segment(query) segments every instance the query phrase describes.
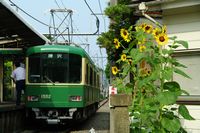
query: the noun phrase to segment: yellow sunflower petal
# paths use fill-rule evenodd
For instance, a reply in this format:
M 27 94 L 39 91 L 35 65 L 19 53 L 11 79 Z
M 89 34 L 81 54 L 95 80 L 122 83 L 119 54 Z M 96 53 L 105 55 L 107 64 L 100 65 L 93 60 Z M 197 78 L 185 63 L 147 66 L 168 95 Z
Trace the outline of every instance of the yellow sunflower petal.
M 153 28 L 152 34 L 153 34 L 155 38 L 162 32 L 161 29 L 157 28 L 155 28 L 154 30 Z
M 116 75 L 118 72 L 119 71 L 117 67 L 115 65 L 113 68 L 112 66 L 112 71 L 113 75 Z
M 167 34 L 163 33 L 159 34 L 156 38 L 156 42 L 158 43 L 158 45 L 162 46 L 168 43 L 168 39 L 169 41 Z
M 146 46 L 142 45 L 139 47 L 140 52 L 143 52 L 146 48 Z
M 151 33 L 153 29 L 153 26 L 151 25 L 145 25 L 147 26 L 143 26 L 145 27 L 143 28 L 146 33 Z
M 122 54 L 121 56 L 121 60 L 124 61 L 126 61 L 126 54 Z
M 129 32 L 125 29 L 121 29 L 120 32 L 121 37 L 127 42 L 130 42 L 131 38 L 129 36 Z
M 120 43 L 118 39 L 116 38 L 114 38 L 114 44 L 116 49 L 118 49 L 120 47 Z

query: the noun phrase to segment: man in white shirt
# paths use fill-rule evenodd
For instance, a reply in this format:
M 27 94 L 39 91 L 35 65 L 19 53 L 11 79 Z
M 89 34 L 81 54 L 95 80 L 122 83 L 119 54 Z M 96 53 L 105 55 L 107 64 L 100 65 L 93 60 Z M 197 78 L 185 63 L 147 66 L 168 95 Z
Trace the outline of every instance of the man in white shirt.
M 16 69 L 12 72 L 11 78 L 13 79 L 16 84 L 16 105 L 20 105 L 21 101 L 21 93 L 23 89 L 24 91 L 25 87 L 25 70 L 24 68 L 20 66 L 20 62 L 15 62 Z

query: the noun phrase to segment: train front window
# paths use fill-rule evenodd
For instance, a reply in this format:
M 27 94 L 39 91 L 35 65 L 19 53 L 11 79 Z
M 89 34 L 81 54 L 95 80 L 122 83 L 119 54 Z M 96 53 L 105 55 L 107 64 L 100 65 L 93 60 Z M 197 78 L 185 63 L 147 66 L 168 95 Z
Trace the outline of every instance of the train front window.
M 47 53 L 43 54 L 35 54 L 30 56 L 29 59 L 29 66 L 28 79 L 30 83 L 80 83 L 81 81 L 81 60 L 82 62 L 81 57 L 82 56 L 74 54 L 54 53 Z

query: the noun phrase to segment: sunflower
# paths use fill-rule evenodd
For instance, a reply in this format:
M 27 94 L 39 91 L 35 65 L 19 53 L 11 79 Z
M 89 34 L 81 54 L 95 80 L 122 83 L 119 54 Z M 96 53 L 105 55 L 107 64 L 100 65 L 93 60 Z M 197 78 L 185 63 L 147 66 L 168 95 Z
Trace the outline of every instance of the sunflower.
M 146 46 L 142 45 L 139 47 L 140 52 L 143 52 L 146 48 Z
M 153 28 L 152 34 L 153 34 L 155 38 L 162 32 L 161 29 L 157 28 L 155 28 L 154 30 Z
M 118 49 L 120 47 L 120 43 L 118 39 L 116 38 L 115 37 L 114 42 L 115 48 Z
M 137 31 L 143 30 L 144 32 L 144 27 L 147 25 L 144 23 L 141 24 L 136 26 L 135 29 Z
M 113 68 L 112 66 L 112 71 L 113 75 L 116 75 L 118 72 L 119 71 L 117 67 L 115 65 Z
M 127 30 L 123 29 L 121 29 L 120 32 L 121 37 L 127 42 L 130 42 L 129 32 Z
M 121 56 L 121 60 L 124 61 L 126 61 L 126 54 L 122 54 Z
M 168 43 L 168 39 L 169 41 L 167 34 L 163 33 L 159 34 L 158 34 L 156 38 L 156 43 L 157 41 L 158 45 L 162 46 Z
M 143 28 L 146 33 L 151 33 L 153 29 L 153 26 L 151 25 L 145 25 Z

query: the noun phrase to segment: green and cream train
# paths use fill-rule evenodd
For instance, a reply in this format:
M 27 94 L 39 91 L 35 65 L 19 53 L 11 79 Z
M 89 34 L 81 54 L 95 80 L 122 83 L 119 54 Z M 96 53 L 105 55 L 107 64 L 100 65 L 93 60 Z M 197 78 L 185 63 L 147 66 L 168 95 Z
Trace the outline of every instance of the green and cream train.
M 88 117 L 97 110 L 100 98 L 100 77 L 98 69 L 94 64 L 91 59 L 88 55 L 82 48 L 73 46 L 65 45 L 44 45 L 40 46 L 37 46 L 27 49 L 26 60 L 26 106 L 31 117 L 40 120 L 44 120 L 50 123 L 59 123 L 69 119 L 78 120 L 84 119 Z

